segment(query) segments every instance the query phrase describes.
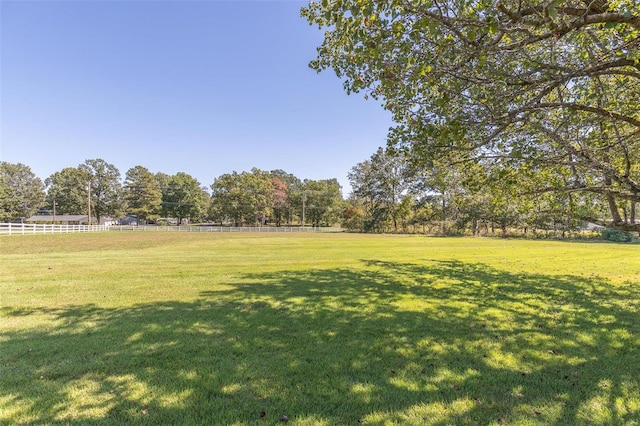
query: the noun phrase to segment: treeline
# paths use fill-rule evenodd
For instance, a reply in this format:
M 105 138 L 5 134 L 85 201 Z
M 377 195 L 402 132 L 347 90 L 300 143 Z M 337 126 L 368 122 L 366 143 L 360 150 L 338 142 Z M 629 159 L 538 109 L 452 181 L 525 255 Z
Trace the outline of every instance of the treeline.
M 589 218 L 606 217 L 609 205 L 598 194 L 550 193 L 530 192 L 521 175 L 516 179 L 517 170 L 488 168 L 481 163 L 456 168 L 422 164 L 418 167 L 400 153 L 392 154 L 380 148 L 369 159 L 354 166 L 348 176 L 353 191 L 345 201 L 337 179 L 303 180 L 282 170 L 265 171 L 258 169 L 222 174 L 207 188 L 189 174 L 181 172 L 175 174 L 153 173 L 141 165 L 128 169 L 123 180 L 117 168 L 101 159 L 88 160 L 76 167 L 65 168 L 43 180 L 33 174 L 28 166 L 21 164 L 0 163 L 0 221 L 20 221 L 38 211 L 54 211 L 58 214 L 87 214 L 89 207 L 94 218 L 136 216 L 138 223 L 152 223 L 161 218 L 176 218 L 177 222 L 231 224 L 235 226 L 281 225 L 341 226 L 350 231 L 379 233 L 390 232 L 454 235 L 549 235 L 566 237 L 585 227 Z M 635 203 L 627 201 L 618 205 L 626 221 L 635 222 Z
M 134 214 L 140 223 L 154 222 L 163 217 L 176 218 L 178 223 L 197 222 L 229 223 L 237 226 L 267 224 L 281 225 L 303 224 L 315 226 L 331 226 L 339 223 L 344 205 L 341 189 L 337 179 L 314 180 L 299 178 L 282 170 L 264 171 L 255 168 L 248 172 L 222 174 L 207 188 L 190 175 L 183 172 L 170 175 L 161 172 L 153 173 L 143 166 L 136 166 L 128 170 L 123 180 L 119 169 L 101 159 L 90 159 L 76 167 L 67 167 L 42 180 L 23 164 L 0 163 L 0 222 L 24 220 L 39 211 L 59 214 L 85 214 L 89 211 L 99 221 L 106 217 L 119 218 Z
M 367 232 L 410 232 L 446 235 L 522 235 L 532 237 L 574 237 L 578 231 L 605 224 L 609 215 L 609 204 L 601 194 L 545 191 L 536 191 L 536 177 L 532 177 L 529 183 L 518 169 L 491 167 L 482 162 L 443 167 L 437 163 L 413 163 L 400 152 L 391 153 L 381 148 L 367 160 L 356 165 L 348 175 L 353 190 L 343 216 L 343 226 L 348 229 Z M 635 202 L 621 199 L 617 205 L 627 223 L 635 223 Z

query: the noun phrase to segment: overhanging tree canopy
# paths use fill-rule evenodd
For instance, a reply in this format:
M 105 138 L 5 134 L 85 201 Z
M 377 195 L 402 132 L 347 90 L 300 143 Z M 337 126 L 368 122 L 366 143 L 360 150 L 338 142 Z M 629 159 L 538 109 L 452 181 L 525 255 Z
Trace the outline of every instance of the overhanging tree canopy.
M 412 158 L 424 164 L 444 161 L 450 164 L 479 163 L 495 172 L 525 177 L 526 186 L 520 189 L 527 192 L 561 191 L 597 194 L 607 201 L 611 212 L 611 225 L 627 229 L 640 229 L 633 219 L 622 218 L 618 209 L 623 203 L 640 201 L 640 20 L 640 4 L 635 0 L 385 0 L 324 0 L 310 3 L 302 12 L 309 22 L 326 29 L 324 42 L 318 49 L 318 58 L 310 64 L 318 71 L 331 68 L 343 79 L 346 92 L 361 92 L 380 100 L 392 113 L 397 126 L 389 133 L 389 144 L 410 154 Z

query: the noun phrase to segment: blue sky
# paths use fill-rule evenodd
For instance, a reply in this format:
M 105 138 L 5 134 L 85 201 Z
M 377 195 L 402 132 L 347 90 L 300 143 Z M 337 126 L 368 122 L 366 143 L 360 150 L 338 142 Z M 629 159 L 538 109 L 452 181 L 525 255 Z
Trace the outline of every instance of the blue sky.
M 365 101 L 361 95 L 346 96 L 341 82 L 331 70 L 318 74 L 308 66 L 322 40 L 322 31 L 308 25 L 298 14 L 305 2 L 289 1 L 46 1 L 0 1 L 0 160 L 28 165 L 42 180 L 65 167 L 74 167 L 88 159 L 101 158 L 119 168 L 123 177 L 128 169 L 139 164 L 154 172 L 187 172 L 208 187 L 219 174 L 258 168 L 265 170 L 282 169 L 303 179 L 337 178 L 348 193 L 347 173 L 354 165 L 369 158 L 379 146 L 384 146 L 392 118 L 376 101 Z

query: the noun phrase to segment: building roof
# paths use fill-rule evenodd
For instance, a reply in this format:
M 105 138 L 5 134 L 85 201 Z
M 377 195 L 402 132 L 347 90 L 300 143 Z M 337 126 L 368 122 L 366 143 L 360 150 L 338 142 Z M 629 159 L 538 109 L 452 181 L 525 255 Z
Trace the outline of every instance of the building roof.
M 55 218 L 56 221 L 68 222 L 71 221 L 87 221 L 87 215 L 56 215 Z M 54 215 L 34 215 L 25 220 L 28 222 L 38 222 L 36 221 L 50 222 L 54 220 Z M 92 218 L 92 221 L 97 221 L 97 218 Z

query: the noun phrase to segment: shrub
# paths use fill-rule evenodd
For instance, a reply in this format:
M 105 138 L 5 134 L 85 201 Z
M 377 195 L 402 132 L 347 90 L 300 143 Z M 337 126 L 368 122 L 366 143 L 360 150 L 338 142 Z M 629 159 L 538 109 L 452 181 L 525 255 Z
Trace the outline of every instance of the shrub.
M 609 228 L 606 228 L 601 231 L 601 237 L 603 240 L 615 242 L 631 242 L 633 239 L 633 235 L 630 233 L 622 230 Z

